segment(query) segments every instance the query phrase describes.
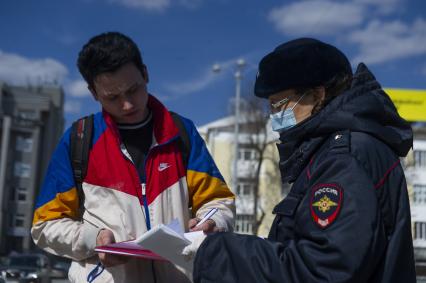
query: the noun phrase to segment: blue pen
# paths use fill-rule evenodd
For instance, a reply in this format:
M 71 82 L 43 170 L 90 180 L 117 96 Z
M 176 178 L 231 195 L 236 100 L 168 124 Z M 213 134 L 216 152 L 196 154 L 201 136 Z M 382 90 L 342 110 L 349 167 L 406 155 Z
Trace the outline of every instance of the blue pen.
M 195 227 L 197 227 L 204 223 L 206 221 L 210 219 L 218 210 L 218 208 L 212 208 L 209 212 L 205 214 L 205 216 L 200 220 L 201 221 L 197 223 Z

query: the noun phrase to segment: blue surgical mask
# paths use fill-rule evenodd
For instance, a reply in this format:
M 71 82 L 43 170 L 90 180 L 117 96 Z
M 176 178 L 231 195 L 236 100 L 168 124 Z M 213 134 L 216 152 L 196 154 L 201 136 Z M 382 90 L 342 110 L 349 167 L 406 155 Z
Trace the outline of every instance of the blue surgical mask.
M 297 123 L 295 115 L 293 110 L 303 97 L 306 94 L 303 94 L 291 109 L 286 109 L 276 113 L 270 115 L 272 130 L 280 133 L 295 126 Z

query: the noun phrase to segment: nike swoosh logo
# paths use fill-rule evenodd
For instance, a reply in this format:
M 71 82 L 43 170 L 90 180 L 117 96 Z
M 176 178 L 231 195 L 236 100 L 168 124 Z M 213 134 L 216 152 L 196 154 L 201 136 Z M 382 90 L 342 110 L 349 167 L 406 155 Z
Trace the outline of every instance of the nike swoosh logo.
M 168 168 L 172 166 L 168 165 L 163 166 L 165 165 L 161 166 L 161 164 L 158 168 L 158 171 L 161 171 L 159 172 L 163 171 Z

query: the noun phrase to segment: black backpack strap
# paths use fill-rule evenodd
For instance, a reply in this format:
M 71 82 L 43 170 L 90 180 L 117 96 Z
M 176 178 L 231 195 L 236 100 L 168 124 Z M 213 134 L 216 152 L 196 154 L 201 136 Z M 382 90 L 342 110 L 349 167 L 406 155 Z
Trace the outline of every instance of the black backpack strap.
M 170 111 L 170 113 L 174 121 L 179 130 L 180 138 L 178 141 L 178 145 L 179 145 L 183 160 L 185 168 L 187 168 L 189 157 L 190 152 L 191 150 L 191 146 L 189 136 L 187 131 L 182 121 L 180 116 L 177 113 Z
M 85 177 L 87 173 L 88 162 L 89 156 L 89 152 L 91 145 L 92 136 L 93 132 L 93 121 L 94 117 L 92 113 L 92 115 L 84 117 L 76 121 L 72 125 L 71 131 L 70 146 L 70 157 L 74 175 L 74 178 L 76 185 L 79 198 L 79 202 L 80 212 L 82 212 L 84 203 L 84 193 L 82 188 L 82 184 Z

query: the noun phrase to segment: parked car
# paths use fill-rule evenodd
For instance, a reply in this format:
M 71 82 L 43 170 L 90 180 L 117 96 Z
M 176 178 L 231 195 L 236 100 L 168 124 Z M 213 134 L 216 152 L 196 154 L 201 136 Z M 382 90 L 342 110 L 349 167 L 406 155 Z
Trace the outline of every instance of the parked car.
M 58 261 L 57 257 L 53 259 L 51 257 L 51 261 L 54 262 L 52 267 L 51 274 L 51 278 L 57 279 L 61 279 L 68 278 L 68 271 L 71 263 L 69 260 L 59 259 Z
M 6 282 L 33 283 L 51 283 L 50 272 L 51 274 L 51 266 L 48 257 L 42 254 L 16 254 L 9 256 L 5 267 L 0 271 Z
M 0 283 L 6 283 L 5 277 L 2 271 L 5 267 L 5 264 L 4 266 L 3 261 L 1 257 L 0 259 Z

